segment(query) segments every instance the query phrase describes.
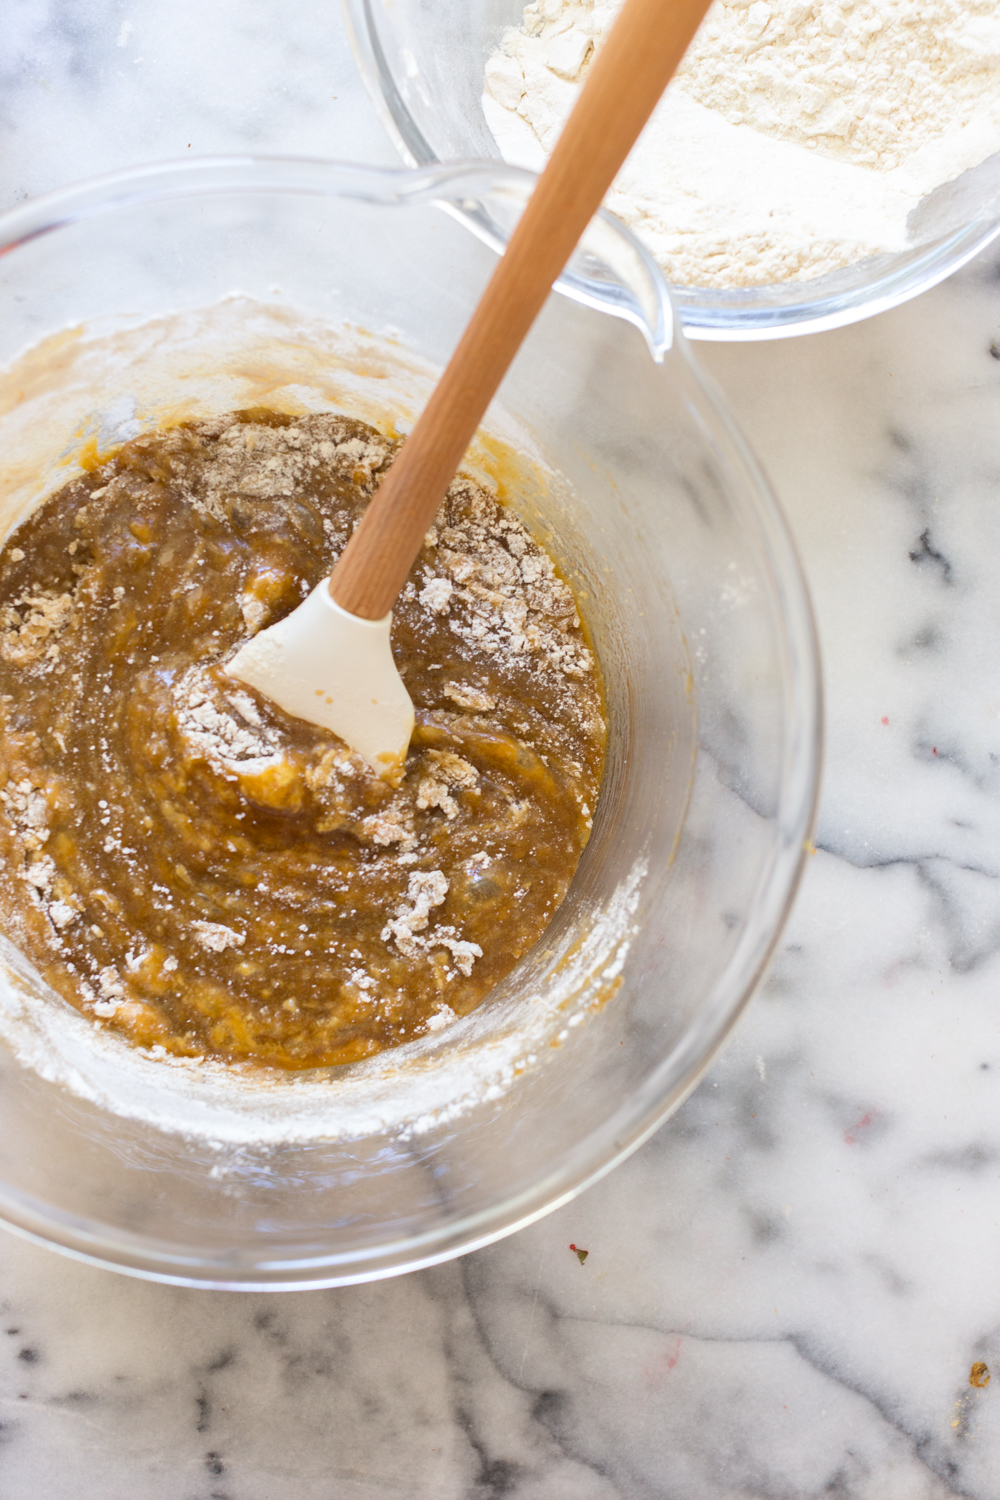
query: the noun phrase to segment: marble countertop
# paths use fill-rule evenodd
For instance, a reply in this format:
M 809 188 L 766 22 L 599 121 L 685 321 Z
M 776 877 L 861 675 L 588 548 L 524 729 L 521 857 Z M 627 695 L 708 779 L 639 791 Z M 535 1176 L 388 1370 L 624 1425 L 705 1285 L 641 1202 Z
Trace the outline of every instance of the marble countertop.
M 777 486 L 812 581 L 826 663 L 829 730 L 818 847 L 769 981 L 697 1094 L 638 1154 L 572 1205 L 502 1243 L 436 1269 L 365 1287 L 272 1296 L 191 1291 L 129 1281 L 0 1233 L 0 1494 L 7 1500 L 471 1500 L 933 1500 L 1000 1497 L 1000 756 L 1000 252 L 996 249 L 920 300 L 851 329 L 784 342 L 700 349 Z M 278 6 L 274 0 L 13 0 L 4 10 L 0 73 L 0 208 L 95 171 L 193 152 L 262 150 L 392 163 L 395 157 L 356 79 L 336 4 Z M 975 1361 L 995 1371 L 990 1385 L 969 1383 Z

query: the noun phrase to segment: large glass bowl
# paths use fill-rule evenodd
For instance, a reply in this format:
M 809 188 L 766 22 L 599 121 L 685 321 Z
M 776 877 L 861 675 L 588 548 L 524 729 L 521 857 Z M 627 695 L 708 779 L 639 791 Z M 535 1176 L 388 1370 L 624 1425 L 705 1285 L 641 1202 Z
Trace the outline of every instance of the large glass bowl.
M 666 287 L 644 251 L 614 222 L 597 220 L 561 291 L 554 292 L 501 390 L 468 463 L 507 479 L 528 522 L 558 557 L 576 589 L 606 675 L 611 747 L 594 829 L 569 896 L 543 940 L 477 1012 L 444 1031 L 356 1066 L 234 1085 L 224 1070 L 172 1064 L 121 1045 L 51 994 L 10 942 L 0 938 L 0 1220 L 67 1252 L 138 1275 L 195 1285 L 258 1288 L 339 1284 L 393 1274 L 490 1242 L 564 1202 L 645 1140 L 692 1089 L 758 983 L 794 896 L 814 811 L 820 744 L 818 659 L 807 592 L 781 512 L 719 399 L 673 331 Z M 236 160 L 180 163 L 120 174 L 24 205 L 0 221 L 0 535 L 71 474 L 82 444 L 92 453 L 160 421 L 262 403 L 288 410 L 343 408 L 406 429 L 457 339 L 496 259 L 461 219 L 473 205 L 508 222 L 527 198 L 531 175 L 501 166 L 382 171 L 318 162 Z
M 363 79 L 384 125 L 405 162 L 416 166 L 500 156 L 481 107 L 485 66 L 508 27 L 520 25 L 525 0 L 342 0 L 348 31 Z M 1000 156 L 931 194 L 911 217 L 912 250 L 873 257 L 816 279 L 743 289 L 671 287 L 674 304 L 690 338 L 724 340 L 776 338 L 841 326 L 898 305 L 949 276 L 1000 233 Z

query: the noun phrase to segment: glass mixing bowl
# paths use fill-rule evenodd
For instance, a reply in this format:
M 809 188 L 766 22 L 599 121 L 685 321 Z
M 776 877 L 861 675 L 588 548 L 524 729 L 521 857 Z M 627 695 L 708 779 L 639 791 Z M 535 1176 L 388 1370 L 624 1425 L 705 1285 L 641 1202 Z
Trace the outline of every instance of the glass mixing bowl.
M 592 834 L 568 898 L 543 939 L 478 1011 L 439 1033 L 352 1067 L 238 1083 L 225 1070 L 171 1062 L 127 1047 L 56 998 L 6 938 L 0 953 L 0 1220 L 62 1250 L 133 1274 L 193 1285 L 252 1288 L 322 1286 L 376 1278 L 441 1260 L 498 1238 L 563 1203 L 638 1146 L 692 1090 L 758 983 L 794 896 L 813 816 L 820 751 L 819 667 L 806 588 L 782 515 L 720 400 L 672 329 L 668 293 L 655 266 L 623 229 L 597 220 L 571 272 L 551 297 L 495 401 L 468 464 L 513 483 L 523 515 L 560 561 L 576 590 L 604 669 L 611 731 L 606 776 Z M 161 421 L 263 403 L 287 410 L 345 409 L 405 430 L 457 339 L 496 259 L 466 225 L 470 206 L 508 222 L 527 198 L 531 175 L 494 164 L 387 172 L 320 162 L 237 159 L 173 164 L 116 175 L 29 203 L 0 219 L 0 517 L 3 535 L 71 474 L 82 446 L 91 454 Z
M 347 26 L 361 75 L 385 127 L 404 160 L 413 166 L 500 156 L 481 107 L 485 65 L 508 27 L 520 25 L 525 0 L 342 0 Z M 689 338 L 722 340 L 763 339 L 816 331 L 848 324 L 900 304 L 951 275 L 1000 233 L 1000 155 L 929 195 L 910 218 L 913 249 L 870 258 L 816 279 L 743 289 L 671 287 L 673 300 Z

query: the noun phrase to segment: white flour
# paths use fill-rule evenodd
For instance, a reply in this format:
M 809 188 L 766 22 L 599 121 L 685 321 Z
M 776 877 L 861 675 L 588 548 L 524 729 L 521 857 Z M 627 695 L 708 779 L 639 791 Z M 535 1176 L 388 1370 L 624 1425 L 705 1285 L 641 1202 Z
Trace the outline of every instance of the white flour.
M 690 286 L 749 286 L 816 277 L 868 256 L 908 247 L 907 218 L 929 192 L 1000 151 L 1000 11 L 995 0 L 763 0 L 716 0 L 687 57 L 608 198 L 608 207 L 642 235 L 673 282 Z M 487 64 L 483 110 L 505 159 L 538 168 L 555 141 L 592 58 L 620 8 L 620 0 L 536 0 Z

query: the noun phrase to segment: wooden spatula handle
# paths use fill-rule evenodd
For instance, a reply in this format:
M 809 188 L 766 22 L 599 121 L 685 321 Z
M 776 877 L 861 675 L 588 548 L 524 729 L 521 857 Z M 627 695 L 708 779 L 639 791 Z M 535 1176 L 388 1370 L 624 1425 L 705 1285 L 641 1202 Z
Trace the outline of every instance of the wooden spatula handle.
M 331 574 L 330 593 L 343 608 L 366 619 L 380 619 L 392 608 L 442 499 L 494 394 L 558 277 L 671 78 L 711 0 L 628 0 L 591 67 L 579 98 L 500 261 L 438 385 Z

